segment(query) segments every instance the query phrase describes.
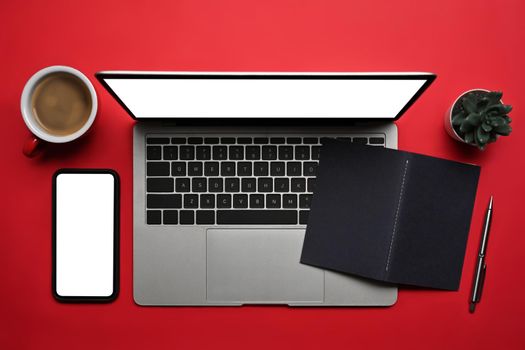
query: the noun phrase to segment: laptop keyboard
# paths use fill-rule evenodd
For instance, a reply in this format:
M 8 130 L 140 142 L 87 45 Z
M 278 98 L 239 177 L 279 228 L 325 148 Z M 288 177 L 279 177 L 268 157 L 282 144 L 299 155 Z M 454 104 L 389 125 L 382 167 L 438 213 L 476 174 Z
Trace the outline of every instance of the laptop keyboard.
M 148 225 L 287 225 L 306 224 L 315 184 L 315 177 L 317 169 L 322 138 L 318 136 L 264 137 L 194 137 L 149 135 L 146 140 L 146 221 Z M 332 137 L 345 141 L 385 147 L 385 135 L 368 135 Z

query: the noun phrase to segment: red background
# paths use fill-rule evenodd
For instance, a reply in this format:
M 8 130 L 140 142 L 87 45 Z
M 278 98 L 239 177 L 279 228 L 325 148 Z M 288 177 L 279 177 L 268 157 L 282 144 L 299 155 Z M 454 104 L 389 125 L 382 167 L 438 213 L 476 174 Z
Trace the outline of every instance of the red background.
M 348 348 L 525 348 L 525 301 L 523 200 L 525 196 L 523 151 L 525 144 L 523 116 L 525 4 L 522 0 L 359 1 L 249 0 L 127 1 L 2 1 L 0 5 L 0 141 L 2 168 L 0 176 L 2 187 L 0 249 L 0 346 L 5 349 L 24 348 L 225 348 L 301 348 L 341 347 Z M 243 71 L 431 71 L 439 76 L 431 87 L 399 122 L 400 149 L 479 164 L 482 170 L 459 292 L 401 289 L 397 304 L 390 308 L 360 308 L 294 309 L 282 306 L 226 308 L 146 308 L 135 305 L 132 298 L 132 121 L 92 77 L 96 71 L 109 69 Z M 111 305 L 63 305 L 51 297 L 51 174 L 60 167 L 109 167 L 118 170 L 122 180 L 121 231 L 121 296 Z M 38 159 L 26 159 L 20 149 L 28 133 L 20 114 L 19 101 L 24 82 L 37 70 L 56 63 L 78 68 L 91 78 L 99 94 L 100 108 L 95 126 L 86 137 L 72 144 L 50 148 Z M 454 142 L 443 131 L 443 113 L 462 91 L 478 87 L 504 90 L 504 101 L 513 105 L 514 133 L 492 145 L 484 152 Z M 484 212 L 490 194 L 495 195 L 495 213 L 488 257 L 488 272 L 483 300 L 473 316 L 466 309 Z

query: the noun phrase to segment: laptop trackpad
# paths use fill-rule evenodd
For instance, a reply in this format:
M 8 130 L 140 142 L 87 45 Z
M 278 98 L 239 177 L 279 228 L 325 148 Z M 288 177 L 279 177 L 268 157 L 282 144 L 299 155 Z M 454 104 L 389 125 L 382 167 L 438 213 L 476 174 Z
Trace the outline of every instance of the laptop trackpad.
M 207 300 L 211 302 L 260 303 L 323 302 L 324 297 L 324 270 L 300 264 L 300 257 L 304 236 L 304 229 L 208 229 L 207 234 Z

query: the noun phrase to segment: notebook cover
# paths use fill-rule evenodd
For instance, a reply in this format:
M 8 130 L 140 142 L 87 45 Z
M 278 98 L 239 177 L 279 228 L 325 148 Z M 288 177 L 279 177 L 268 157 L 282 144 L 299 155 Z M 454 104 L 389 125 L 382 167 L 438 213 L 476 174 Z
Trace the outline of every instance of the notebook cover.
M 327 139 L 323 141 L 320 164 L 301 257 L 302 263 L 388 282 L 451 290 L 458 290 L 468 233 L 480 170 L 477 166 L 406 152 Z

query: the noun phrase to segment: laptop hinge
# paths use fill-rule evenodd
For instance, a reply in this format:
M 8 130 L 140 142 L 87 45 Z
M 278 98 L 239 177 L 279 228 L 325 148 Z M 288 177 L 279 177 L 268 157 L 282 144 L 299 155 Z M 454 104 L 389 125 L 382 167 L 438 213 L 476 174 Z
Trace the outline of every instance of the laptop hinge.
M 356 122 L 351 124 L 351 125 L 356 126 L 375 126 L 389 124 L 394 122 L 394 120 L 387 121 L 381 120 L 383 121 L 377 121 L 370 120 L 366 121 L 356 121 Z
M 176 126 L 178 125 L 176 121 L 172 119 L 165 119 L 167 120 L 162 120 L 161 123 L 162 126 L 167 126 L 171 127 Z
M 360 121 L 351 122 L 346 125 L 350 126 L 354 126 L 358 127 L 367 126 L 373 126 L 389 124 L 393 122 L 393 120 L 386 121 L 384 120 L 379 121 L 369 120 L 358 120 Z M 168 127 L 179 126 L 194 126 L 199 124 L 197 123 L 179 123 L 173 119 L 165 119 L 160 121 L 160 125 Z M 245 124 L 241 122 L 236 125 L 231 123 L 230 126 L 270 126 L 262 122 L 261 124 L 253 124 L 247 123 Z M 310 127 L 313 125 L 305 124 L 307 125 L 296 124 L 296 126 L 305 127 Z M 214 126 L 221 125 L 220 123 L 211 123 L 206 126 Z M 323 125 L 328 127 L 333 125 L 329 123 L 327 125 Z M 278 123 L 274 126 L 284 126 Z M 291 124 L 285 124 L 285 126 L 291 126 Z

